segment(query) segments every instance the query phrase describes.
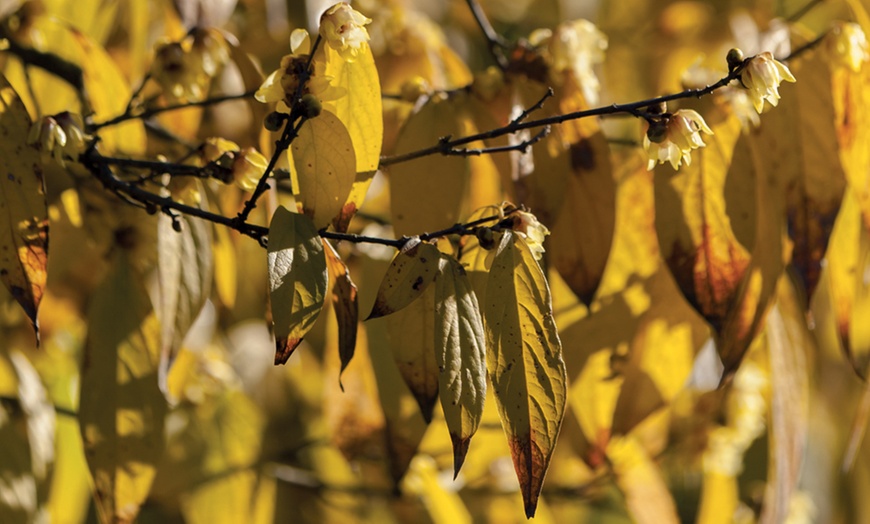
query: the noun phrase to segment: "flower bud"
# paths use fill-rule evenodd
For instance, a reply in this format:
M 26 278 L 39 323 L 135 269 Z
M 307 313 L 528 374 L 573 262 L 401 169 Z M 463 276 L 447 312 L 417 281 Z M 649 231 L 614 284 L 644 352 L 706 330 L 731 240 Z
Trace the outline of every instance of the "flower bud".
M 729 71 L 732 71 L 743 63 L 744 59 L 745 59 L 744 54 L 739 48 L 733 48 L 728 51 L 726 56 L 726 60 L 728 67 Z
M 266 116 L 264 120 L 264 126 L 268 131 L 275 132 L 281 129 L 286 119 L 287 115 L 281 112 L 273 111 Z
M 322 103 L 317 97 L 309 93 L 302 96 L 300 100 L 300 104 L 303 116 L 310 119 L 319 116 L 322 110 Z

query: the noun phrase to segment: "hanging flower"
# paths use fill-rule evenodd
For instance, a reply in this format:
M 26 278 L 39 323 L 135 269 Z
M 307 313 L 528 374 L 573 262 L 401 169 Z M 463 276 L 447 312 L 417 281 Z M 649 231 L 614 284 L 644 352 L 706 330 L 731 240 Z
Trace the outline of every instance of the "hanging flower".
M 534 215 L 528 212 L 522 211 L 515 211 L 512 216 L 513 218 L 513 230 L 525 241 L 536 260 L 541 260 L 544 250 L 543 244 L 545 237 L 551 233 L 547 227 L 540 223 Z
M 56 162 L 62 166 L 69 160 L 75 161 L 86 148 L 86 141 L 92 138 L 84 133 L 81 115 L 65 112 L 52 116 L 45 117 L 34 123 L 30 129 L 27 142 L 43 152 L 53 157 Z
M 770 52 L 763 52 L 750 59 L 741 74 L 740 81 L 748 91 L 749 96 L 756 111 L 760 114 L 763 109 L 765 99 L 773 106 L 777 105 L 780 98 L 778 88 L 782 81 L 796 82 L 787 66 L 774 59 Z
M 233 177 L 235 184 L 244 190 L 251 191 L 255 188 L 266 169 L 268 165 L 268 160 L 254 148 L 248 147 L 236 153 L 233 161 L 232 168 Z
M 706 146 L 699 133 L 713 134 L 701 115 L 692 110 L 678 110 L 672 114 L 652 123 L 648 128 L 644 136 L 643 144 L 648 156 L 648 170 L 654 169 L 655 164 L 669 162 L 674 169 L 678 169 L 684 158 L 687 165 L 691 164 L 691 150 Z
M 365 26 L 373 21 L 352 8 L 349 4 L 343 2 L 334 5 L 321 16 L 319 32 L 329 46 L 338 52 L 345 61 L 351 62 L 355 60 L 364 44 L 368 42 L 370 38 Z
M 307 82 L 302 90 L 301 94 L 312 94 L 322 101 L 336 100 L 346 94 L 345 89 L 329 85 L 332 78 L 323 74 L 324 64 L 318 60 L 313 60 L 314 70 L 309 76 L 308 70 L 310 47 L 310 37 L 305 29 L 295 29 L 291 35 L 290 41 L 291 47 L 291 54 L 283 56 L 280 67 L 269 75 L 255 94 L 255 99 L 263 103 L 277 103 L 276 111 L 288 114 L 299 89 L 300 80 L 307 78 Z
M 545 47 L 548 60 L 553 71 L 560 73 L 567 71 L 573 72 L 588 103 L 593 104 L 597 103 L 600 86 L 598 79 L 593 70 L 594 66 L 603 62 L 608 44 L 607 37 L 590 21 L 583 19 L 561 23 L 553 32 L 547 29 L 538 29 L 530 35 L 529 40 L 532 45 Z
M 861 27 L 857 23 L 838 22 L 833 27 L 827 40 L 827 48 L 832 62 L 839 66 L 846 67 L 856 73 L 859 72 L 864 62 L 870 60 L 867 37 Z

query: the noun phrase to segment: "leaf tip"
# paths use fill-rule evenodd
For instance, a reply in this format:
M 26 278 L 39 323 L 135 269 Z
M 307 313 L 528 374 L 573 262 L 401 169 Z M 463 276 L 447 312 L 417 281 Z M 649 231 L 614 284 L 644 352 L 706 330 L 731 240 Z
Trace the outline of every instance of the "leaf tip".
M 464 438 L 452 432 L 450 434 L 452 442 L 454 455 L 454 476 L 453 478 L 455 481 L 466 457 L 471 439 L 470 436 Z
M 274 363 L 276 365 L 282 365 L 286 363 L 297 346 L 302 342 L 303 338 L 289 338 L 281 337 L 276 339 L 276 351 Z

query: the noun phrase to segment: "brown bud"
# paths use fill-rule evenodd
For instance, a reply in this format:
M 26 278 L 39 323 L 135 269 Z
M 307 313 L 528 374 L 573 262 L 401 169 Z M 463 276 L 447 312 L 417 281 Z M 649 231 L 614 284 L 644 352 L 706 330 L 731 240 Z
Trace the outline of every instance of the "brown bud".
M 269 131 L 274 132 L 280 130 L 286 119 L 286 115 L 277 111 L 273 111 L 266 116 L 264 120 L 264 127 Z
M 650 142 L 657 143 L 663 142 L 667 136 L 668 132 L 666 120 L 653 120 L 650 124 L 646 134 Z
M 490 250 L 495 247 L 494 234 L 492 229 L 488 227 L 482 227 L 477 229 L 475 233 L 477 238 L 480 245 L 483 249 Z
M 315 118 L 321 113 L 322 109 L 321 101 L 315 96 L 309 93 L 304 95 L 300 100 L 300 104 L 302 108 L 303 115 L 307 118 Z
M 743 63 L 744 59 L 745 59 L 744 54 L 740 49 L 736 48 L 731 48 L 728 52 L 726 56 L 726 61 L 728 65 L 729 71 L 732 71 Z

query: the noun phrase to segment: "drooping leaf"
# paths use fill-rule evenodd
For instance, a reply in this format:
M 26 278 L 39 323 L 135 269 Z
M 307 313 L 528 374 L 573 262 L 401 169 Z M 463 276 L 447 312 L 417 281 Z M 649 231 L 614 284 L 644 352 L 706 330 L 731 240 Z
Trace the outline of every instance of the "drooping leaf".
M 631 437 L 618 437 L 611 440 L 607 448 L 608 457 L 611 461 L 617 484 L 625 496 L 625 503 L 634 521 L 640 524 L 675 524 L 680 522 L 676 509 L 676 505 L 659 469 L 637 440 Z
M 284 364 L 318 317 L 323 305 L 328 283 L 328 271 L 322 243 L 313 222 L 307 216 L 292 213 L 283 207 L 278 207 L 271 221 L 267 256 L 272 316 L 276 341 L 275 364 Z
M 390 181 L 390 198 L 394 229 L 397 235 L 414 235 L 452 226 L 463 216 L 470 213 L 474 206 L 481 205 L 471 193 L 479 179 L 492 181 L 498 174 L 491 155 L 461 156 L 436 154 L 398 163 L 389 167 Z M 402 129 L 396 143 L 395 156 L 431 147 L 447 136 L 458 138 L 479 132 L 465 93 L 457 93 L 449 97 L 442 94 L 433 95 L 418 111 L 409 117 Z M 468 144 L 464 147 L 472 150 L 482 148 L 486 146 L 482 141 Z
M 158 218 L 157 248 L 158 260 L 158 283 L 160 291 L 159 317 L 161 324 L 160 387 L 166 392 L 166 379 L 169 369 L 185 336 L 204 305 L 211 291 L 213 269 L 212 244 L 212 226 L 203 220 L 187 215 L 172 218 L 162 213 Z M 177 221 L 181 226 L 180 231 L 175 231 L 173 224 Z
M 0 144 L 0 166 L 4 174 L 0 178 L 0 220 L 3 224 L 0 228 L 0 279 L 23 309 L 36 329 L 37 323 L 37 311 L 45 288 L 48 244 L 48 213 L 42 183 L 41 154 L 25 143 L 31 123 L 25 108 L 12 86 L 0 75 L 0 133 L 4 137 Z
M 435 354 L 440 373 L 439 386 L 440 399 L 453 445 L 454 455 L 454 477 L 458 474 L 466 455 L 471 438 L 476 431 L 482 418 L 486 391 L 485 346 L 483 324 L 478 303 L 467 274 L 461 265 L 453 257 L 441 255 L 439 276 L 436 281 L 435 312 Z
M 320 115 L 305 122 L 300 129 L 297 137 L 292 144 L 292 153 L 299 185 L 297 199 L 303 212 L 312 219 L 316 228 L 326 227 L 341 211 L 350 192 L 356 176 L 354 146 L 344 124 L 331 112 L 323 110 Z
M 166 404 L 158 385 L 158 362 L 160 347 L 160 327 L 145 289 L 134 272 L 126 254 L 122 254 L 115 260 L 113 269 L 93 295 L 88 313 L 88 333 L 81 376 L 81 395 L 79 416 L 88 464 L 92 473 L 98 512 L 105 522 L 133 522 L 151 487 L 158 461 L 163 452 L 163 430 Z
M 508 231 L 501 237 L 490 272 L 484 313 L 487 342 L 487 366 L 519 481 L 527 516 L 533 516 L 564 413 L 566 398 L 566 369 L 561 353 L 561 344 L 553 317 L 549 288 L 540 267 L 523 240 Z
M 333 283 L 332 294 L 332 300 L 338 326 L 338 345 L 340 360 L 339 379 L 354 355 L 356 344 L 359 315 L 358 306 L 357 288 L 351 279 L 348 269 L 331 244 L 324 239 L 323 243 L 330 279 Z
M 345 231 L 350 220 L 362 205 L 373 176 L 379 165 L 384 132 L 383 115 L 380 82 L 371 49 L 367 43 L 362 43 L 356 58 L 352 63 L 345 60 L 330 46 L 320 46 L 318 51 L 324 54 L 326 67 L 324 74 L 333 78 L 332 83 L 338 87 L 346 89 L 346 94 L 336 100 L 324 102 L 324 107 L 336 115 L 339 120 L 345 125 L 352 141 L 357 175 L 350 192 L 342 204 L 335 222 L 337 231 Z
M 439 381 L 439 367 L 436 359 L 435 310 L 435 287 L 429 285 L 418 298 L 402 309 L 387 317 L 390 342 L 394 359 L 404 380 L 417 402 L 426 424 L 431 421 L 433 408 L 438 397 Z M 435 254 L 435 264 L 436 270 L 439 255 Z
M 418 238 L 408 242 L 394 258 L 379 288 L 376 300 L 368 319 L 378 318 L 398 311 L 406 307 L 423 294 L 437 276 L 440 256 L 438 249 L 432 244 L 420 242 Z

